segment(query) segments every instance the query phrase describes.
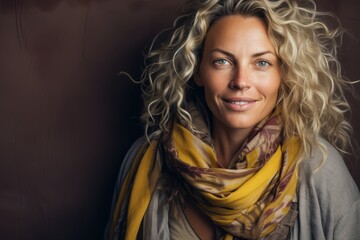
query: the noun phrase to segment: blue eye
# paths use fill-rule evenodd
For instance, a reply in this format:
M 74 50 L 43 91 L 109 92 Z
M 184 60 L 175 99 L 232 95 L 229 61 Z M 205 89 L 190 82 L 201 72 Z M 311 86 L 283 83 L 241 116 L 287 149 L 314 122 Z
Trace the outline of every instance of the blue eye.
M 227 60 L 225 59 L 224 59 L 218 59 L 214 61 L 214 64 L 219 65 L 226 65 L 231 63 Z
M 262 60 L 256 62 L 256 66 L 261 68 L 265 68 L 269 66 L 271 66 L 271 65 L 268 61 Z

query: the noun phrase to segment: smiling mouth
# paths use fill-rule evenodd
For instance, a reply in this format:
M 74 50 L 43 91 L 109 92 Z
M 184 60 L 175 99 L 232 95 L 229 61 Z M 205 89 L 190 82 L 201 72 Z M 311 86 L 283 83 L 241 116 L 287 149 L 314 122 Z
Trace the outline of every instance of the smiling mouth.
M 226 101 L 229 103 L 241 106 L 242 105 L 246 105 L 250 102 L 246 101 Z
M 251 98 L 247 98 L 243 97 L 245 98 L 223 98 L 225 105 L 228 109 L 235 111 L 245 111 L 253 107 L 254 105 L 257 101 Z

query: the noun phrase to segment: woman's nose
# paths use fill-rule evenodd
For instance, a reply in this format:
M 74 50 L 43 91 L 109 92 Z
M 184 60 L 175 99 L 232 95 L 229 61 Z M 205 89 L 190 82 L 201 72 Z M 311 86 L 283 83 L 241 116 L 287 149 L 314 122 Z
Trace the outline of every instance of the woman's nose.
M 251 83 L 249 71 L 250 70 L 245 67 L 238 67 L 236 68 L 235 69 L 234 74 L 229 84 L 230 89 L 235 90 L 245 90 L 251 87 Z

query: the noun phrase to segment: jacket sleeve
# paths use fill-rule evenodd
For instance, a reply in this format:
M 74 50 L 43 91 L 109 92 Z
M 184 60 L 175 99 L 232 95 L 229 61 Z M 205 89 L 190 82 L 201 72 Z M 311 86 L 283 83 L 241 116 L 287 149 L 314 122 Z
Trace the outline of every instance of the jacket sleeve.
M 320 149 L 314 149 L 313 153 L 310 159 L 304 160 L 299 169 L 299 180 L 297 190 L 297 195 L 299 203 L 299 213 L 298 220 L 295 224 L 292 234 L 292 240 L 300 240 L 304 239 L 309 240 L 360 240 L 360 195 L 359 190 L 348 170 L 342 158 L 336 150 L 329 143 L 322 139 L 322 143 L 326 146 L 327 150 L 326 160 Z
M 117 200 L 118 199 L 121 187 L 123 184 L 127 174 L 130 169 L 132 163 L 142 145 L 144 144 L 146 140 L 145 137 L 141 137 L 134 142 L 128 151 L 123 160 L 119 171 L 116 183 L 114 190 L 111 207 L 108 221 L 105 230 L 104 235 L 104 239 L 109 239 L 109 233 L 112 222 L 113 216 L 114 211 Z
M 360 200 L 356 200 L 352 205 L 347 213 L 338 220 L 335 226 L 334 233 L 334 239 L 337 240 L 337 239 L 358 240 L 360 239 Z

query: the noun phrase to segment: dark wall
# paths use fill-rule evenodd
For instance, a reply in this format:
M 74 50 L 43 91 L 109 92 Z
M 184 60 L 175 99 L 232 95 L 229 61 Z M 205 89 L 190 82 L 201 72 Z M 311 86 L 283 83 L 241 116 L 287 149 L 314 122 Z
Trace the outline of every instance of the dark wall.
M 124 70 L 136 77 L 143 66 L 143 49 L 150 44 L 155 34 L 164 28 L 169 27 L 177 14 L 179 7 L 186 1 L 120 0 L 75 0 L 71 1 L 47 0 L 1 1 L 0 0 L 0 239 L 100 239 L 107 219 L 115 180 L 123 155 L 134 139 L 140 135 L 142 130 L 138 122 L 140 106 L 140 94 L 138 88 L 127 78 L 118 76 L 119 71 Z
M 123 69 L 137 78 L 143 66 L 143 51 L 151 42 L 156 33 L 170 25 L 186 0 L 67 0 L 0 0 L 0 239 L 100 239 L 107 219 L 115 179 L 123 155 L 133 140 L 140 135 L 142 130 L 138 121 L 141 102 L 139 88 L 126 77 L 117 76 Z M 345 73 L 352 80 L 360 79 L 360 74 L 357 59 L 360 54 L 359 2 L 355 0 L 341 1 L 320 0 L 321 9 L 334 11 L 354 38 L 345 37 L 341 55 Z M 354 124 L 360 122 L 359 102 L 352 101 L 355 136 L 360 136 L 360 128 Z M 359 167 L 354 166 L 352 171 L 360 184 Z
M 342 26 L 346 31 L 343 38 L 343 43 L 339 53 L 339 56 L 342 66 L 343 73 L 349 80 L 354 81 L 360 80 L 360 70 L 357 59 L 360 55 L 360 13 L 360 1 L 354 0 L 315 0 L 318 4 L 319 9 L 323 11 L 329 11 L 335 14 L 341 22 Z M 353 128 L 353 139 L 355 143 L 356 141 L 358 146 L 354 145 L 356 156 L 352 155 L 346 157 L 346 162 L 352 175 L 353 175 L 358 186 L 360 186 L 360 158 L 359 154 L 360 140 L 360 95 L 360 82 L 353 85 L 353 89 L 358 96 L 354 96 L 349 90 L 345 94 L 352 108 L 351 121 Z

